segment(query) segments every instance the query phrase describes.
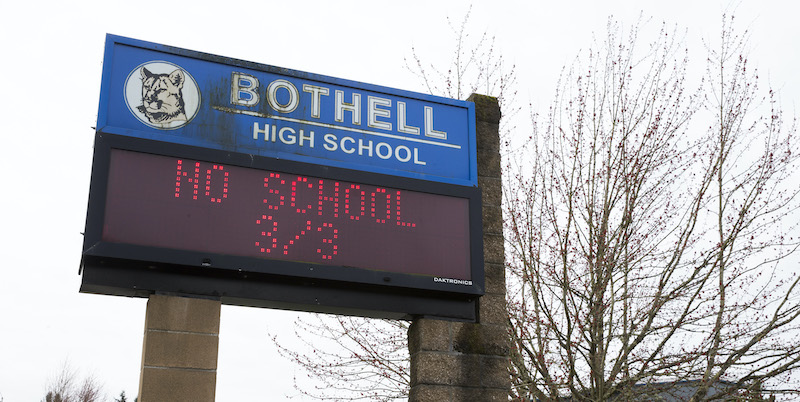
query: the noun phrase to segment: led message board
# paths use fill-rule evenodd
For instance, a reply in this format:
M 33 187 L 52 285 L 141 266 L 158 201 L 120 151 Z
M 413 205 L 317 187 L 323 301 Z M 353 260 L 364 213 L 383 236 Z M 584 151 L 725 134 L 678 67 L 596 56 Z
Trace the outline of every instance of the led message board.
M 227 255 L 295 261 L 469 280 L 469 220 L 467 199 L 335 180 L 113 149 L 111 153 L 105 215 L 102 241 Z

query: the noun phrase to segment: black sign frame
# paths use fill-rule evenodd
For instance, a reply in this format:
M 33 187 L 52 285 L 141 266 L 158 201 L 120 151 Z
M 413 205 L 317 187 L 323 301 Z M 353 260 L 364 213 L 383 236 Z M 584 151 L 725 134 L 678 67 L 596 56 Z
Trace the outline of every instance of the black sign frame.
M 95 141 L 94 158 L 81 265 L 82 277 L 81 292 L 141 297 L 156 293 L 180 295 L 218 299 L 225 304 L 265 307 L 385 318 L 409 319 L 424 316 L 475 322 L 477 300 L 484 292 L 482 221 L 480 190 L 476 187 L 462 186 L 290 161 L 97 132 Z M 101 238 L 105 216 L 111 149 L 119 149 L 209 162 L 388 187 L 469 199 L 470 280 L 466 282 L 434 277 L 345 267 L 334 267 L 302 262 L 282 261 L 106 242 Z

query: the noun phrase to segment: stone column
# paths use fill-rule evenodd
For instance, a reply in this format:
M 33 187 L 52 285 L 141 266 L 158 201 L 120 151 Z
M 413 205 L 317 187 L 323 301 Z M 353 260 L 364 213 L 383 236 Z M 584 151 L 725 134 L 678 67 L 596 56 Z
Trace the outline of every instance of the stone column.
M 468 100 L 475 103 L 477 140 L 478 182 L 482 192 L 485 283 L 486 293 L 478 302 L 478 318 L 476 323 L 465 323 L 428 319 L 415 319 L 408 331 L 409 348 L 411 359 L 411 387 L 409 402 L 473 401 L 507 401 L 511 384 L 508 368 L 509 360 L 509 346 L 505 297 L 504 248 L 501 205 L 502 199 L 499 132 L 500 108 L 496 98 L 474 94 Z
M 143 402 L 183 401 L 190 402 L 213 402 L 215 398 L 221 303 L 217 300 L 212 300 L 159 295 L 150 295 L 147 305 L 138 401 Z

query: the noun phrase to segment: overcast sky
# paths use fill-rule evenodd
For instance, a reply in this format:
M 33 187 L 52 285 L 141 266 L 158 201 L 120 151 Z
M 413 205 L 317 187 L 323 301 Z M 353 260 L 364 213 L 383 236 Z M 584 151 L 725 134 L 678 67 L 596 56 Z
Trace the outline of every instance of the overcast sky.
M 38 401 L 43 397 L 46 383 L 67 362 L 81 373 L 95 375 L 111 398 L 124 390 L 131 398 L 137 394 L 146 299 L 78 294 L 80 279 L 78 272 L 87 199 L 105 36 L 109 33 L 235 58 L 406 90 L 425 91 L 421 84 L 402 66 L 413 45 L 426 60 L 447 64 L 454 37 L 447 24 L 447 16 L 459 23 L 469 6 L 461 1 L 344 2 L 202 1 L 43 1 L 7 1 L 0 8 L 0 69 L 3 82 L 0 93 L 2 193 L 0 197 L 0 258 L 0 392 L 5 402 Z M 546 108 L 562 66 L 590 45 L 593 33 L 603 36 L 608 15 L 630 25 L 641 15 L 686 28 L 691 58 L 701 65 L 705 57 L 700 39 L 717 40 L 722 12 L 735 7 L 740 26 L 751 30 L 751 61 L 780 93 L 784 108 L 792 115 L 800 98 L 800 30 L 794 2 L 774 0 L 743 1 L 737 6 L 718 0 L 540 1 L 494 0 L 474 3 L 470 25 L 473 36 L 485 30 L 496 37 L 497 49 L 518 68 L 520 99 L 538 111 Z M 297 313 L 223 306 L 216 401 L 277 400 L 292 394 L 293 365 L 277 356 L 268 332 L 287 340 L 293 337 L 291 324 Z

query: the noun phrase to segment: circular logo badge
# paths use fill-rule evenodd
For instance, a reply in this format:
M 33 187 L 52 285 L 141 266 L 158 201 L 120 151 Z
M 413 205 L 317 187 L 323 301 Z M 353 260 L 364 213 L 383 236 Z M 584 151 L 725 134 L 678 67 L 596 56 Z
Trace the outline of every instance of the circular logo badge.
M 192 120 L 198 112 L 201 100 L 200 92 L 197 83 L 187 71 L 172 63 L 164 61 L 151 61 L 140 65 L 130 72 L 125 82 L 124 95 L 126 104 L 133 115 L 140 121 L 148 126 L 159 129 L 174 129 L 182 127 Z

